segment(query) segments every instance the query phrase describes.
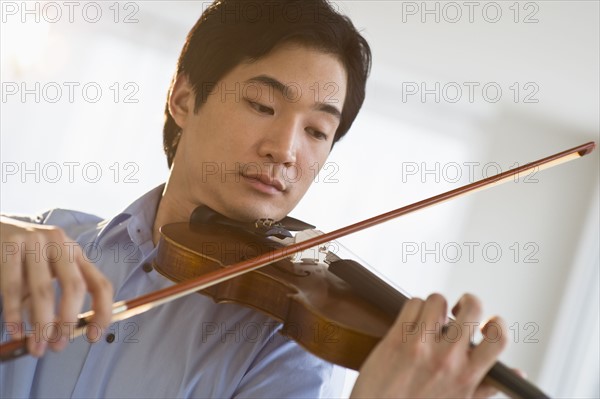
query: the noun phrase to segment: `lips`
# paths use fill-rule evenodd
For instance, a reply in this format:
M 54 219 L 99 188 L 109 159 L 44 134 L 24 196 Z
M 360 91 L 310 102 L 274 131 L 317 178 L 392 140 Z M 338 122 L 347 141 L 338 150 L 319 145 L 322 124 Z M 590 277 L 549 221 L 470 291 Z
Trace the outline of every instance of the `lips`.
M 246 174 L 242 174 L 242 176 L 248 179 L 257 181 L 263 184 L 274 188 L 278 191 L 283 192 L 286 188 L 284 184 L 281 180 L 273 178 L 267 174 L 258 174 L 248 173 Z

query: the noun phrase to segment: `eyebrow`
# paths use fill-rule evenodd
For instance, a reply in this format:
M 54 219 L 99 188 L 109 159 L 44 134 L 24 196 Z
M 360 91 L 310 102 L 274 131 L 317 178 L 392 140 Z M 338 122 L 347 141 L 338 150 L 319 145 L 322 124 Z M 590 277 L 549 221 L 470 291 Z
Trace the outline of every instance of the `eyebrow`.
M 257 83 L 266 85 L 270 87 L 278 92 L 285 97 L 287 91 L 289 87 L 278 80 L 274 78 L 267 75 L 258 75 L 247 80 L 243 83 Z M 321 102 L 317 102 L 313 108 L 317 110 L 317 111 L 321 111 L 332 115 L 338 119 L 341 119 L 341 111 L 336 107 L 332 105 L 325 103 Z

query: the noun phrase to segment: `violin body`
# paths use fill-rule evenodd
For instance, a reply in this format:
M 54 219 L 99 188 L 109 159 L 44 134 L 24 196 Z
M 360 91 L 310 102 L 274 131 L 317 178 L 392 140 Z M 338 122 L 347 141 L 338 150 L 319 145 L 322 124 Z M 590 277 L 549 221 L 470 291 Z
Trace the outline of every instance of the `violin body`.
M 391 327 L 408 297 L 383 281 L 355 261 L 336 259 L 328 265 L 309 259 L 294 262 L 293 257 L 284 258 L 280 257 L 267 265 L 232 278 L 214 279 L 215 284 L 196 292 L 212 297 L 216 303 L 234 302 L 257 310 L 282 323 L 281 332 L 318 357 L 343 367 L 359 370 L 370 353 Z M 229 221 L 224 224 L 207 222 L 174 223 L 163 226 L 154 265 L 155 269 L 169 279 L 182 284 L 229 267 L 234 268 L 242 262 L 281 251 L 283 244 L 244 228 L 238 228 Z M 485 378 L 511 397 L 527 398 L 531 397 L 548 398 L 536 386 L 523 379 L 502 363 L 496 362 Z
M 267 237 L 292 237 L 287 229 L 297 231 L 313 227 L 290 217 L 276 223 L 270 219 L 258 219 L 250 229 L 247 223 L 233 221 L 211 210 L 206 211 L 199 207 L 192 214 L 190 223 L 176 223 L 163 226 L 154 265 L 156 270 L 178 284 L 128 300 L 114 303 L 111 321 L 116 322 L 147 311 L 162 304 L 195 292 L 211 296 L 217 302 L 235 302 L 258 310 L 281 322 L 283 326 L 281 333 L 293 339 L 311 353 L 335 364 L 358 370 L 376 345 L 387 333 L 408 297 L 389 285 L 356 262 L 332 257 L 326 265 L 311 260 L 296 262 L 289 256 L 358 231 L 459 196 L 512 180 L 516 176 L 563 163 L 589 154 L 595 147 L 595 143 L 590 142 L 435 196 L 301 242 L 294 243 L 288 247 Z M 496 362 L 487 373 L 486 380 L 511 397 L 548 397 L 537 387 L 521 377 L 500 362 Z M 27 338 L 0 344 L 0 361 L 11 360 L 27 353 Z M 81 335 L 94 316 L 94 312 L 90 311 L 79 315 L 74 334 Z
M 390 314 L 358 295 L 350 285 L 329 271 L 327 265 L 309 260 L 296 262 L 292 259 L 283 259 L 257 270 L 213 286 L 198 292 L 212 297 L 215 302 L 233 302 L 256 309 L 282 323 L 281 333 L 291 338 L 310 352 L 328 361 L 349 368 L 358 370 L 368 355 L 394 322 L 396 314 Z M 227 226 L 183 223 L 177 223 L 162 226 L 158 254 L 153 264 L 156 270 L 171 280 L 178 282 L 190 279 L 265 253 L 281 247 L 281 243 Z

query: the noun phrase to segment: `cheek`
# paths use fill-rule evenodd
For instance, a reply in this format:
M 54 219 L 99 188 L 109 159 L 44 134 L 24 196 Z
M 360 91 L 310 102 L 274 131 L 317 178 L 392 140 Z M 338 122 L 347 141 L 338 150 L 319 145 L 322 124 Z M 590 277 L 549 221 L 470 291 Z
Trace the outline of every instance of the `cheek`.
M 197 157 L 206 157 L 206 159 L 227 161 L 227 155 L 231 155 L 237 150 L 246 146 L 244 142 L 247 136 L 246 128 L 243 122 L 238 120 L 238 118 L 233 118 L 226 113 L 222 112 L 218 112 L 213 114 L 206 118 L 197 118 L 194 130 L 191 132 L 193 135 L 191 142 Z
M 290 167 L 282 169 L 282 178 L 288 183 L 295 184 L 302 183 L 306 178 L 306 170 L 299 165 L 295 165 Z
M 295 170 L 291 170 L 288 174 L 292 175 L 294 173 L 294 178 L 301 184 L 306 187 L 304 188 L 305 192 L 314 180 L 315 181 L 320 172 L 327 168 L 326 164 L 329 151 L 316 151 L 313 149 L 311 154 L 316 156 L 307 157 Z M 315 152 L 319 152 L 319 154 L 315 154 Z

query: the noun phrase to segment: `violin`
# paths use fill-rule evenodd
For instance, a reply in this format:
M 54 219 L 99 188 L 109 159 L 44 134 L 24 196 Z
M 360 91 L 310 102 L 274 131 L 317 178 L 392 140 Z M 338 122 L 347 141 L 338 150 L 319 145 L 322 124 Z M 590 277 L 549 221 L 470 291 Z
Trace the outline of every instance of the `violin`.
M 211 297 L 216 303 L 233 302 L 253 308 L 282 323 L 280 333 L 292 339 L 310 352 L 328 361 L 358 371 L 370 353 L 391 327 L 408 297 L 353 260 L 342 259 L 327 251 L 325 263 L 319 263 L 318 259 L 304 258 L 296 262 L 292 256 L 277 260 L 265 266 L 209 287 L 198 292 Z M 254 228 L 227 220 L 219 214 L 211 221 L 214 211 L 202 206 L 195 210 L 189 223 L 176 223 L 163 226 L 154 268 L 170 280 L 179 282 L 192 280 L 227 268 L 243 260 L 272 255 L 277 249 L 286 250 L 282 243 L 269 239 L 268 233 L 262 233 L 260 223 Z M 549 398 L 543 392 L 501 363 L 497 361 L 487 375 L 488 381 L 512 397 L 529 398 Z M 283 230 L 281 226 L 273 226 L 279 231 Z
M 283 242 L 291 235 L 288 230 L 300 230 L 308 225 L 290 218 L 281 222 L 262 220 L 252 224 L 235 222 L 204 208 L 196 209 L 189 223 L 176 223 L 163 226 L 154 265 L 155 270 L 179 284 L 129 300 L 113 304 L 112 322 L 120 321 L 185 295 L 195 292 L 210 296 L 217 302 L 234 302 L 251 307 L 266 314 L 282 323 L 281 333 L 295 340 L 310 352 L 328 361 L 357 370 L 391 326 L 408 297 L 354 261 L 341 259 L 334 254 L 327 252 L 324 263 L 309 259 L 294 261 L 293 254 L 320 246 L 346 235 L 450 199 L 511 180 L 516 175 L 533 170 L 539 170 L 581 157 L 593 151 L 596 143 L 590 142 L 427 199 L 334 231 L 289 245 Z M 516 397 L 549 397 L 540 390 L 498 361 L 487 374 L 488 381 L 507 394 Z M 12 359 L 26 353 L 25 339 L 0 345 L 0 360 Z M 93 316 L 91 311 L 80 315 L 76 333 L 80 335 Z

